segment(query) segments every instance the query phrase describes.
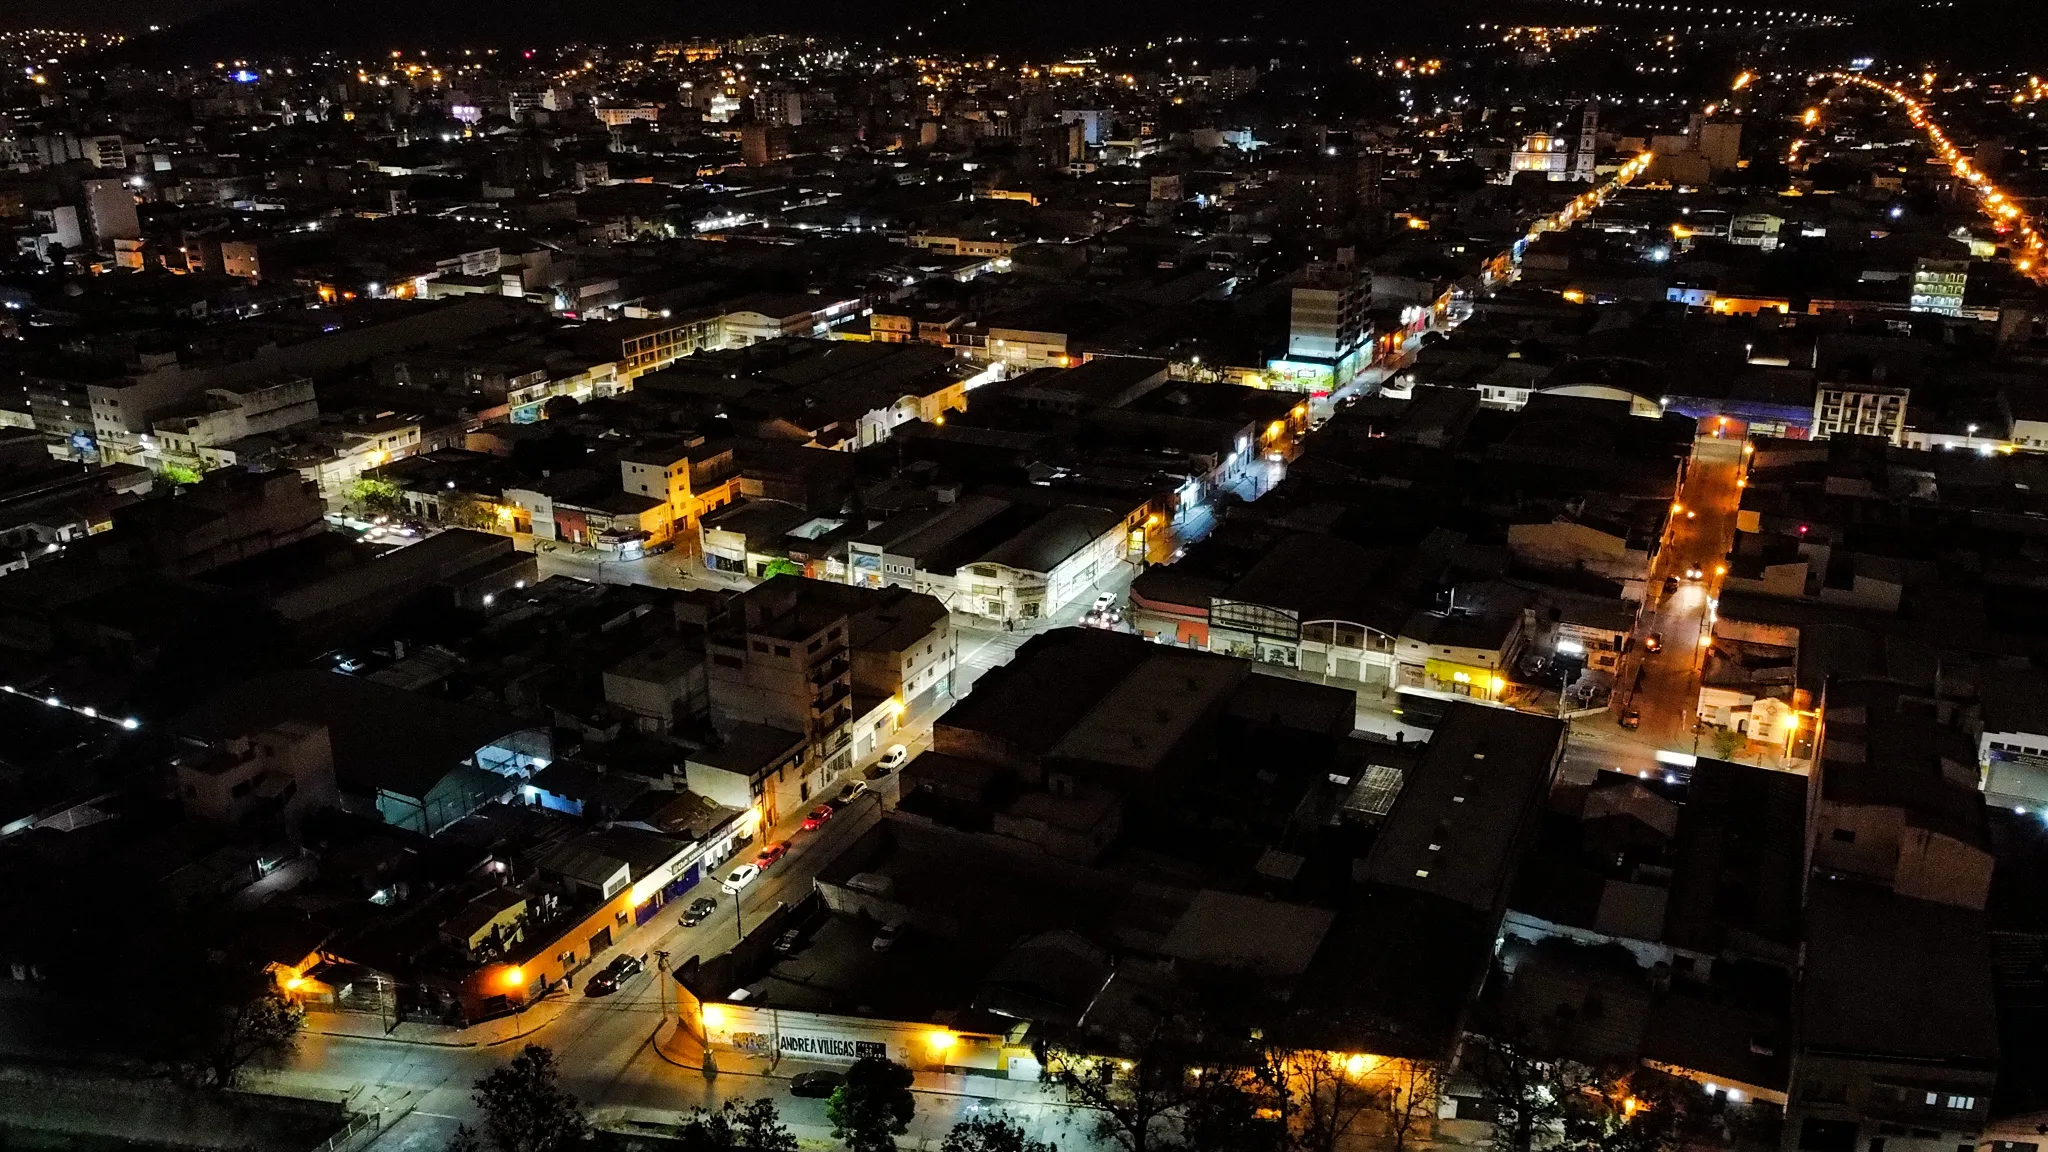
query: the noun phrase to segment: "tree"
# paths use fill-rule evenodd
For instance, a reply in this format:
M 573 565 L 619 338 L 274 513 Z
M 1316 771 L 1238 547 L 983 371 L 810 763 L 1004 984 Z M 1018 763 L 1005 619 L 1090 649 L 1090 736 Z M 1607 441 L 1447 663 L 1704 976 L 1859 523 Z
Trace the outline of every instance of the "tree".
M 140 1043 L 139 1056 L 172 1076 L 194 1086 L 223 1090 L 236 1087 L 246 1069 L 260 1058 L 280 1056 L 292 1050 L 304 1022 L 304 1008 L 284 997 L 266 972 L 230 962 L 211 951 L 193 931 L 167 925 L 157 966 L 158 989 L 136 1019 L 128 1021 Z
M 1442 1069 L 1435 1062 L 1402 1059 L 1386 1078 L 1385 1088 L 1374 1097 L 1374 1104 L 1386 1128 L 1392 1152 L 1405 1152 L 1409 1139 L 1427 1128 L 1428 1121 L 1436 1116 L 1443 1089 Z
M 1058 1152 L 1055 1144 L 1030 1138 L 1023 1127 L 1004 1113 L 971 1116 L 955 1124 L 945 1137 L 940 1152 Z
M 1528 1041 L 1506 1035 L 1493 1038 L 1480 1049 L 1473 1067 L 1485 1100 L 1494 1112 L 1493 1146 L 1503 1152 L 1530 1152 L 1538 1134 L 1556 1126 L 1563 1120 L 1563 1101 L 1574 1088 L 1561 1065 L 1542 1059 Z
M 466 1125 L 459 1125 L 445 1147 L 443 1152 L 485 1152 L 482 1141 L 478 1133 Z
M 501 518 L 499 514 L 500 505 L 466 494 L 459 494 L 446 501 L 445 521 L 449 526 L 484 531 L 506 531 L 510 523 L 509 518 Z
M 1724 727 L 1717 727 L 1711 738 L 1712 746 L 1716 759 L 1729 760 L 1746 747 L 1747 739 L 1745 735 Z
M 695 1109 L 679 1134 L 678 1140 L 685 1152 L 716 1152 L 727 1149 L 743 1149 L 749 1152 L 797 1152 L 797 1139 L 782 1122 L 773 1099 L 759 1098 L 746 1105 L 730 1099 L 717 1111 Z
M 166 463 L 161 467 L 160 474 L 168 483 L 180 486 L 186 486 L 200 483 L 203 478 L 202 474 L 198 469 L 178 464 Z
M 211 1028 L 204 1027 L 192 1036 L 194 1046 L 183 1067 L 207 1086 L 226 1089 L 238 1083 L 244 1070 L 259 1057 L 282 1055 L 293 1050 L 304 1022 L 304 1008 L 280 994 L 272 985 L 246 997 L 230 995 L 209 1011 Z
M 1633 1067 L 1616 1075 L 1590 1076 L 1580 1089 L 1564 1099 L 1561 1122 L 1566 1152 L 1672 1152 L 1708 1136 L 1716 1127 L 1710 1103 L 1700 1086 L 1690 1080 Z
M 395 514 L 403 510 L 402 492 L 394 482 L 380 477 L 362 476 L 352 483 L 349 490 L 349 500 L 366 512 L 380 514 Z
M 1187 1072 L 1189 1091 L 1186 1103 L 1180 1111 L 1176 1146 L 1192 1152 L 1282 1152 L 1289 1144 L 1290 1131 L 1281 1110 L 1272 1106 L 1276 1098 L 1262 1091 L 1260 1082 L 1248 1061 L 1198 1065 Z
M 236 1087 L 247 1067 L 261 1057 L 281 1055 L 293 1049 L 305 1016 L 302 1007 L 284 998 L 261 974 L 243 974 L 212 964 L 206 969 L 188 969 L 182 977 L 170 977 L 146 1027 L 156 1035 L 147 1055 L 176 1078 L 196 1086 L 223 1090 Z
M 1366 1080 L 1373 1069 L 1372 1057 L 1267 1046 L 1260 1054 L 1253 1073 L 1283 1124 L 1286 1146 L 1298 1152 L 1331 1152 L 1344 1138 L 1360 1116 L 1374 1105 L 1372 1091 Z
M 552 420 L 573 418 L 581 405 L 576 398 L 566 395 L 559 395 L 550 398 L 541 405 L 541 412 L 543 419 Z
M 543 1046 L 529 1044 L 505 1066 L 494 1070 L 475 1082 L 474 1100 L 484 1113 L 484 1132 L 501 1152 L 561 1152 L 588 1136 L 591 1127 L 578 1099 L 557 1084 L 559 1074 L 553 1051 Z
M 1167 1145 L 1168 1130 L 1185 1110 L 1191 1095 L 1186 1069 L 1190 1065 L 1156 1037 L 1136 1059 L 1110 1059 L 1048 1045 L 1040 1054 L 1043 1078 L 1059 1086 L 1068 1103 L 1095 1113 L 1094 1135 L 1097 1141 L 1131 1152 L 1149 1152 Z
M 848 1069 L 845 1081 L 828 1100 L 827 1113 L 835 1137 L 844 1141 L 853 1152 L 891 1152 L 895 1147 L 893 1136 L 905 1133 L 916 1106 L 910 1089 L 914 1078 L 909 1068 L 882 1057 L 862 1057 Z

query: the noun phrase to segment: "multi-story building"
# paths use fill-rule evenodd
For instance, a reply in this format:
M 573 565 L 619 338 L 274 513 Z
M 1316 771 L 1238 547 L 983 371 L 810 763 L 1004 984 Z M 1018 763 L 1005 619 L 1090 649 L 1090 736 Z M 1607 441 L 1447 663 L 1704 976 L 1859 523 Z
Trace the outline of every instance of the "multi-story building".
M 325 726 L 288 719 L 266 730 L 226 740 L 201 752 L 182 755 L 175 763 L 176 787 L 180 801 L 189 815 L 201 820 L 256 829 L 277 823 L 292 828 L 306 812 L 339 804 L 332 749 Z
M 1369 272 L 1344 266 L 1312 266 L 1304 281 L 1291 289 L 1287 359 L 1280 367 L 1288 378 L 1317 381 L 1311 390 L 1325 390 L 1349 383 L 1370 354 L 1371 332 L 1368 315 L 1372 298 L 1372 279 Z
M 200 410 L 156 420 L 152 428 L 157 452 L 163 462 L 202 472 L 231 463 L 233 454 L 216 450 L 248 436 L 272 432 L 318 419 L 318 408 L 312 380 L 300 377 L 254 387 L 208 389 Z
M 1897 446 L 1904 439 L 1909 388 L 1872 382 L 1831 381 L 1822 383 L 1816 390 L 1813 420 L 1813 437 L 1817 439 L 1838 435 L 1860 435 L 1880 437 Z
M 1985 802 L 1980 790 L 1976 747 L 1961 728 L 1941 721 L 1945 703 L 1886 681 L 1830 681 L 1824 690 L 1818 759 L 1809 792 L 1810 860 L 1815 874 L 1878 886 L 1907 897 L 1981 911 L 1989 898 L 1993 861 Z
M 119 179 L 96 179 L 81 182 L 81 189 L 91 244 L 100 251 L 111 251 L 116 240 L 139 240 L 142 234 L 134 194 L 127 182 Z
M 1916 261 L 1909 301 L 1910 311 L 1961 316 L 1968 277 L 1969 261 L 1921 258 Z
M 621 480 L 625 492 L 668 500 L 671 528 L 682 538 L 695 538 L 698 519 L 706 512 L 732 502 L 739 471 L 731 444 L 710 446 L 701 435 L 687 439 L 645 444 L 620 454 Z
M 799 736 L 805 748 L 800 761 L 775 769 L 782 789 L 759 795 L 771 823 L 796 804 L 811 801 L 853 765 L 880 752 L 885 738 L 911 709 L 951 691 L 954 656 L 949 614 L 936 599 L 903 589 L 863 589 L 781 575 L 745 593 L 724 628 L 707 637 L 713 719 L 723 729 L 735 724 L 758 725 Z

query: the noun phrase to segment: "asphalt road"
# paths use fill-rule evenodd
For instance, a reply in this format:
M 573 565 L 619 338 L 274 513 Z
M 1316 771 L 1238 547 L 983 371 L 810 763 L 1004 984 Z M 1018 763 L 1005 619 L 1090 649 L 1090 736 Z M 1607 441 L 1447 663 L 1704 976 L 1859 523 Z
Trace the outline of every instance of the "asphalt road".
M 1740 497 L 1739 479 L 1743 440 L 1705 438 L 1697 442 L 1688 475 L 1677 502 L 1684 510 L 1674 514 L 1667 540 L 1652 565 L 1647 610 L 1634 650 L 1621 669 L 1622 693 L 1615 710 L 1636 709 L 1642 718 L 1637 738 L 1650 746 L 1694 752 L 1696 709 L 1704 642 L 1710 634 L 1710 614 L 1722 582 L 1721 566 L 1733 542 Z M 1678 588 L 1667 596 L 1662 587 L 1667 576 L 1679 579 Z M 1661 637 L 1661 649 L 1651 653 L 1646 639 L 1653 633 Z M 1689 569 L 1701 570 L 1702 579 L 1687 579 Z
M 559 1016 L 519 1041 L 488 1048 L 438 1047 L 354 1037 L 308 1034 L 288 1063 L 261 1080 L 276 1088 L 349 1094 L 362 1109 L 387 1109 L 388 1127 L 368 1146 L 383 1152 L 440 1152 L 460 1124 L 478 1124 L 471 1085 L 529 1042 L 553 1048 L 569 1088 L 604 1120 L 671 1121 L 695 1107 L 714 1108 L 726 1100 L 774 1097 L 784 1119 L 802 1138 L 829 1139 L 823 1101 L 789 1096 L 787 1078 L 805 1070 L 834 1066 L 785 1061 L 769 1077 L 725 1069 L 712 1076 L 672 1063 L 655 1050 L 652 1039 L 662 1020 L 662 975 L 653 970 L 653 951 L 667 950 L 672 964 L 725 950 L 738 938 L 734 902 L 710 879 L 628 935 L 584 974 L 622 952 L 649 955 L 649 968 L 608 997 L 588 997 L 580 986 L 569 991 Z M 1060 1104 L 999 1102 L 965 1077 L 921 1077 L 917 1116 L 909 1136 L 935 1147 L 953 1123 L 975 1112 L 995 1108 L 1014 1115 L 1041 1136 L 1071 1147 L 1086 1147 L 1087 1120 Z M 879 820 L 881 804 L 871 793 L 814 832 L 794 834 L 792 851 L 745 890 L 744 913 L 750 924 L 781 902 L 793 902 L 807 893 L 818 869 Z M 689 900 L 709 892 L 719 895 L 719 911 L 701 925 L 684 929 L 678 920 Z

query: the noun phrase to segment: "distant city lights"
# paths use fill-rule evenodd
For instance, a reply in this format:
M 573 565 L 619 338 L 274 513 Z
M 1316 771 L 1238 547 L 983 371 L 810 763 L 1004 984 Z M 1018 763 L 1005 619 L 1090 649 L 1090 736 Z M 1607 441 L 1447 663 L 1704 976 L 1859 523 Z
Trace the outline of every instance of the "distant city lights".
M 69 711 L 84 718 L 96 720 L 130 731 L 139 729 L 140 721 L 133 717 L 116 717 L 103 715 L 91 705 L 66 705 L 56 694 L 40 697 L 21 690 L 12 685 L 0 685 L 0 691 L 47 707 Z

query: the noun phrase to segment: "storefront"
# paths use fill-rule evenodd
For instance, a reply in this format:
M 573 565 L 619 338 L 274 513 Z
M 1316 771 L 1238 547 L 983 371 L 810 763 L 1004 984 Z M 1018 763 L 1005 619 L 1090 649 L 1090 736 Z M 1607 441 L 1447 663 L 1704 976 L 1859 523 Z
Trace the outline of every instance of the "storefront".
M 1002 1035 L 954 1030 L 938 1025 L 883 1020 L 728 1002 L 704 1002 L 700 1007 L 702 1031 L 709 1049 L 773 1061 L 792 1060 L 811 1063 L 848 1064 L 866 1057 L 885 1058 L 918 1070 L 980 1071 L 1007 1075 L 1012 1067 L 1030 1066 L 1032 1079 L 1038 1074 L 1028 1045 L 1009 1045 Z

